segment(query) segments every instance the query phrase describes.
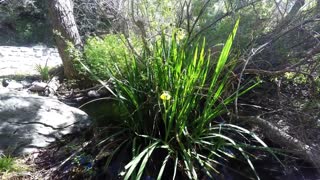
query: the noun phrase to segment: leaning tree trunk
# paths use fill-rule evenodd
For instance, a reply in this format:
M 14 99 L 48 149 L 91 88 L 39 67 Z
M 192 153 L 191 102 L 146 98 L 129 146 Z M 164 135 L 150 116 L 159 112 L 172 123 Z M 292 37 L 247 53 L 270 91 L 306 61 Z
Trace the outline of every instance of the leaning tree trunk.
M 82 44 L 78 29 L 76 25 L 74 16 L 73 11 L 73 4 L 72 0 L 49 0 L 49 15 L 54 33 L 54 36 L 59 53 L 63 62 L 64 70 L 64 74 L 67 79 L 73 79 L 77 78 L 77 72 L 75 69 L 72 56 L 68 51 L 66 51 L 68 47 L 67 43 L 73 43 L 74 47 L 78 48 L 82 46 Z
M 287 27 L 294 18 L 296 17 L 300 10 L 305 4 L 305 0 L 296 0 L 293 6 L 289 12 L 288 13 L 275 28 L 274 32 L 272 33 L 277 34 Z

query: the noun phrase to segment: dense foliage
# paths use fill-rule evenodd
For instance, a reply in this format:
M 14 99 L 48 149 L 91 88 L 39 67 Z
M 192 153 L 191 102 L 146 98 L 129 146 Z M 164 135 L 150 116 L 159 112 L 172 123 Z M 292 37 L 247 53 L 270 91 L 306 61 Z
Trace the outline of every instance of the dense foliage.
M 259 0 L 125 0 L 74 0 L 74 16 L 84 45 L 69 43 L 71 47 L 65 51 L 73 56 L 72 62 L 77 67 L 79 78 L 90 79 L 90 83 L 100 82 L 109 92 L 110 97 L 101 97 L 107 103 L 91 109 L 107 114 L 98 119 L 105 122 L 95 124 L 96 130 L 108 125 L 104 134 L 105 140 L 98 143 L 97 147 L 107 147 L 108 155 L 104 166 L 107 170 L 109 165 L 130 148 L 130 159 L 125 160 L 121 175 L 125 179 L 138 179 L 149 176 L 163 178 L 182 176 L 186 179 L 198 179 L 202 176 L 214 177 L 230 159 L 240 159 L 247 162 L 255 177 L 259 178 L 251 159 L 255 159 L 246 150 L 250 148 L 269 150 L 264 142 L 253 133 L 240 126 L 245 126 L 252 130 L 256 130 L 274 143 L 283 146 L 303 157 L 314 165 L 320 165 L 319 149 L 314 145 L 319 143 L 318 131 L 320 127 L 318 121 L 320 114 L 316 111 L 319 104 L 320 79 L 319 60 L 320 47 L 319 40 L 320 23 L 319 19 L 320 1 L 312 0 L 279 0 L 275 1 Z M 0 18 L 1 42 L 17 44 L 41 42 L 46 42 L 48 25 L 44 11 L 46 3 L 40 0 L 29 1 L 25 4 L 0 6 L 0 12 L 6 12 Z M 37 67 L 43 78 L 48 78 L 48 69 Z M 264 79 L 259 87 L 254 79 Z M 239 27 L 239 16 L 242 23 Z M 236 32 L 241 35 L 235 36 Z
M 125 58 L 128 54 L 127 49 L 123 41 L 124 39 L 123 37 L 116 35 L 109 35 L 102 39 L 94 37 L 88 40 L 84 48 L 84 53 L 86 57 L 86 62 L 85 62 L 94 75 L 100 78 L 105 79 L 109 78 L 107 70 L 108 68 L 113 71 L 117 71 L 116 66 L 120 71 L 124 68 L 125 62 Z
M 47 16 L 46 9 L 47 7 L 45 2 L 41 0 L 34 1 L 26 0 L 24 1 L 5 1 L 0 4 L 0 44 L 5 45 L 27 45 L 41 43 L 49 45 L 52 45 L 53 42 L 51 30 Z
M 147 172 L 158 179 L 162 178 L 164 171 L 170 171 L 169 176 L 175 178 L 178 171 L 186 174 L 189 179 L 197 179 L 201 176 L 200 169 L 203 169 L 205 174 L 210 177 L 219 172 L 218 167 L 221 161 L 231 158 L 242 158 L 232 152 L 237 149 L 253 170 L 256 173 L 243 143 L 251 138 L 265 147 L 267 146 L 255 135 L 241 127 L 226 123 L 219 117 L 226 112 L 226 107 L 238 94 L 228 91 L 228 84 L 232 70 L 226 67 L 229 52 L 238 27 L 237 22 L 224 47 L 212 74 L 209 70 L 211 69 L 210 57 L 205 51 L 205 41 L 201 44 L 186 44 L 184 40 L 178 41 L 175 33 L 169 41 L 165 36 L 155 43 L 151 52 L 144 52 L 141 59 L 133 54 L 127 56 L 126 66 L 122 67 L 122 71 L 116 71 L 112 68 L 105 69 L 114 83 L 114 95 L 121 108 L 121 118 L 110 122 L 117 130 L 108 136 L 121 139 L 122 143 L 111 154 L 117 154 L 119 150 L 129 145 L 132 149 L 132 160 L 126 165 L 122 175 L 126 179 L 139 179 L 143 176 L 147 176 Z M 154 165 L 147 163 L 156 160 L 159 156 L 164 158 Z M 241 90 L 240 95 L 255 86 L 255 82 L 249 87 Z M 241 134 L 244 138 L 236 138 L 233 134 Z M 151 169 L 154 169 L 157 173 L 150 173 Z M 174 165 L 167 168 L 169 163 Z M 114 143 L 111 139 L 110 143 Z
M 238 126 L 231 124 L 227 124 L 221 116 L 229 110 L 228 105 L 233 101 L 237 102 L 238 96 L 252 87 L 240 85 L 248 81 L 250 75 L 244 75 L 246 68 L 255 68 L 252 74 L 272 75 L 272 70 L 284 68 L 287 63 L 298 63 L 293 56 L 297 57 L 288 44 L 288 40 L 296 36 L 294 32 L 298 31 L 294 25 L 315 17 L 311 14 L 315 4 L 303 6 L 304 1 L 287 2 L 286 7 L 280 3 L 275 7 L 274 2 L 260 1 L 208 1 L 181 1 L 173 3 L 161 4 L 157 1 L 147 2 L 139 1 L 128 6 L 122 6 L 121 10 L 128 8 L 128 11 L 118 11 L 125 20 L 124 26 L 110 30 L 116 33 L 121 33 L 125 36 L 108 35 L 100 39 L 96 38 L 90 39 L 85 47 L 83 63 L 92 74 L 99 79 L 111 82 L 112 89 L 109 89 L 118 101 L 117 108 L 121 109 L 119 118 L 114 121 L 110 120 L 111 124 L 115 126 L 117 131 L 109 137 L 107 141 L 116 138 L 121 139 L 122 143 L 113 151 L 108 162 L 123 148 L 132 147 L 132 159 L 126 166 L 122 174 L 125 179 L 137 178 L 151 174 L 154 177 L 168 176 L 167 167 L 175 169 L 171 176 L 176 176 L 177 172 L 184 172 L 189 179 L 197 179 L 201 175 L 200 170 L 210 177 L 219 171 L 219 165 L 225 163 L 227 158 L 244 158 L 255 173 L 255 169 L 243 147 L 255 146 L 257 141 L 261 145 L 266 146 L 262 141 L 250 132 Z M 273 81 L 277 83 L 282 80 L 291 81 L 304 84 L 318 79 L 304 73 L 300 74 L 297 69 L 281 69 L 284 71 L 274 72 L 283 75 L 284 79 L 262 77 L 267 81 Z M 223 42 L 240 15 L 244 23 L 238 29 L 241 35 L 236 38 L 231 35 L 227 42 Z M 230 48 L 233 42 L 237 48 L 231 54 L 239 59 L 238 63 L 226 63 Z M 311 73 L 317 72 L 316 63 L 310 67 L 298 66 Z M 153 162 L 154 157 L 162 157 L 162 161 L 153 166 L 148 162 Z M 131 41 L 137 37 L 141 38 L 141 43 L 137 46 Z M 234 72 L 238 78 L 236 82 L 231 82 L 231 76 Z M 235 133 L 254 141 L 235 138 Z M 282 14 L 282 19 L 277 19 L 277 13 Z M 298 49 L 309 46 L 303 43 Z M 205 36 L 206 42 L 198 40 Z M 285 25 L 287 29 L 281 29 L 280 25 Z M 297 39 L 305 39 L 304 35 Z M 276 14 L 273 9 L 278 7 Z

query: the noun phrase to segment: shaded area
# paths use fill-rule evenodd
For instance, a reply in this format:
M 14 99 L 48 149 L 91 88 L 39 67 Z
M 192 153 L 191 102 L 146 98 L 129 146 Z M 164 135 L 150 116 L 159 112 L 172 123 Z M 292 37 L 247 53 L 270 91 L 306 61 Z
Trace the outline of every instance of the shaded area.
M 9 1 L 0 1 L 0 45 L 29 45 L 43 43 L 49 45 L 53 44 L 52 32 L 50 28 L 50 24 L 48 20 L 46 11 L 47 11 L 46 1 L 39 0 L 33 1 L 29 1 L 11 0 Z
M 19 155 L 35 151 L 38 148 L 46 147 L 49 143 L 53 142 L 58 138 L 87 126 L 91 123 L 87 114 L 75 108 L 70 107 L 62 103 L 55 99 L 35 96 L 21 93 L 19 94 L 10 92 L 12 93 L 0 93 L 0 151 L 14 155 Z

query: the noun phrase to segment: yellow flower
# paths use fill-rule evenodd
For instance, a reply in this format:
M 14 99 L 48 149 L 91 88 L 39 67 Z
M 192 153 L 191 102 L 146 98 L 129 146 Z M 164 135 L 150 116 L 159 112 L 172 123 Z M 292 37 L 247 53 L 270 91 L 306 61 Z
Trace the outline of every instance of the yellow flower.
M 160 97 L 160 99 L 165 100 L 170 100 L 171 98 L 171 96 L 169 92 L 167 91 L 163 91 L 163 92 Z
M 178 29 L 176 36 L 178 41 L 180 41 L 184 39 L 186 35 L 186 34 L 183 29 Z

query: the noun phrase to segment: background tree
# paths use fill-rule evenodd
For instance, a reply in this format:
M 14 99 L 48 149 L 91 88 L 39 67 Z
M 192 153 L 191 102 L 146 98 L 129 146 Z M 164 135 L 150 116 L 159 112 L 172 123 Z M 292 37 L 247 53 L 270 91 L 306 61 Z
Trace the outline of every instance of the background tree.
M 69 52 L 67 50 L 70 45 L 69 43 L 75 47 L 80 49 L 82 47 L 82 43 L 81 39 L 75 20 L 73 12 L 73 2 L 70 0 L 53 0 L 49 2 L 49 13 L 56 43 L 59 53 L 63 62 L 64 74 L 68 79 L 72 79 L 77 78 L 78 74 L 75 68 L 73 59 L 73 55 Z
M 49 24 L 47 9 L 47 3 L 42 0 L 9 0 L 11 1 L 5 0 L 7 1 L 0 1 L 0 45 L 29 45 L 41 43 L 50 46 L 52 45 L 52 32 Z

